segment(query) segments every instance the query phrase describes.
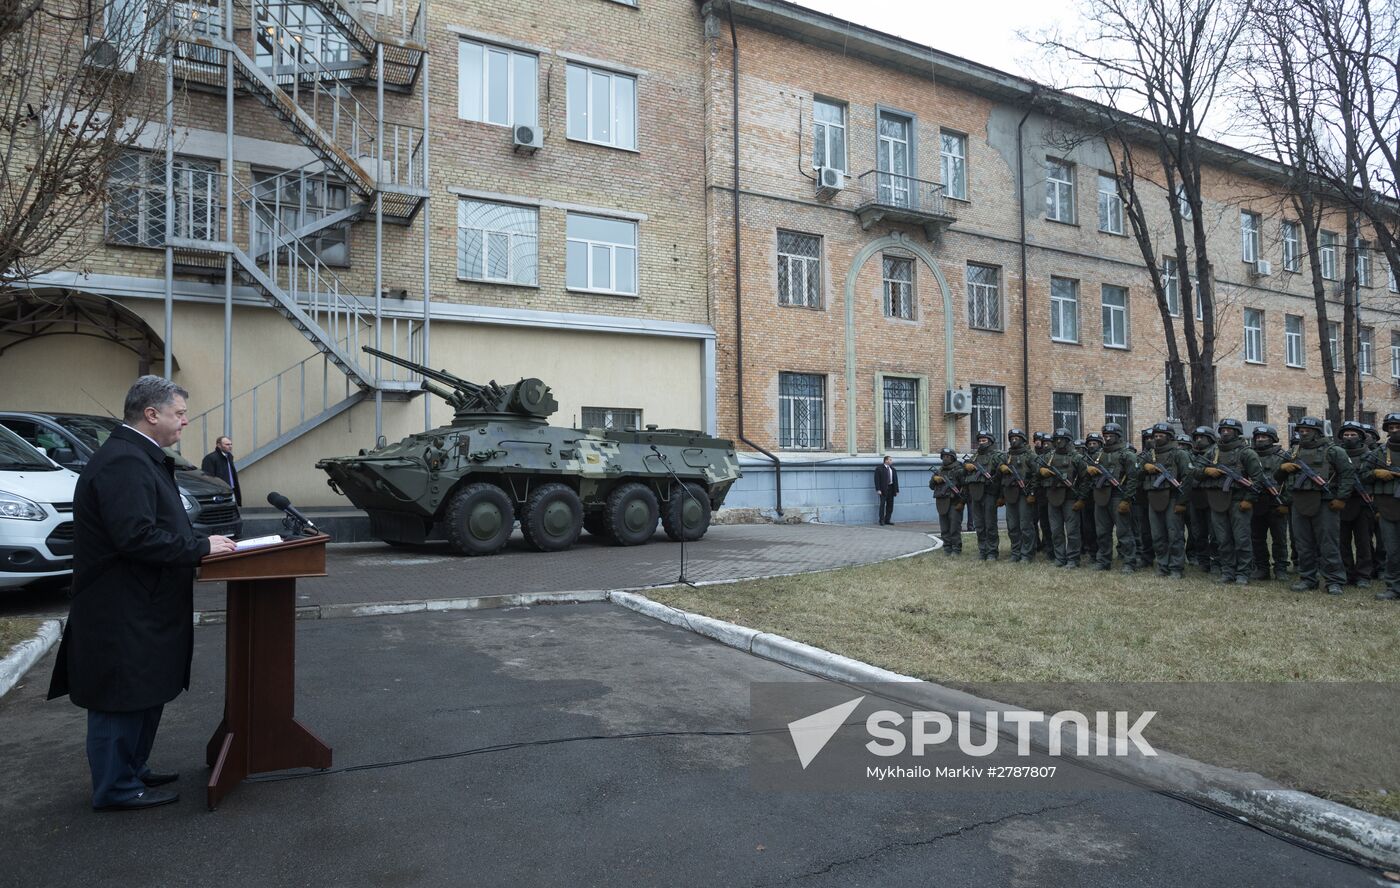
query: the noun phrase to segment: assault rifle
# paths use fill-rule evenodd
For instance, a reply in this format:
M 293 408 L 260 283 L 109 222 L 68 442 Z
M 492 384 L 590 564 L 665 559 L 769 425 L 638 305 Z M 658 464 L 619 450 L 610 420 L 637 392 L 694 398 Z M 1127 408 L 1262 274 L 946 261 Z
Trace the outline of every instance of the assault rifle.
M 977 475 L 984 478 L 986 483 L 995 483 L 995 479 L 988 470 L 984 469 L 980 464 L 975 461 L 975 456 L 967 461 L 973 464 Z
M 1237 484 L 1257 492 L 1258 485 L 1239 472 L 1221 463 L 1208 461 L 1203 463 L 1203 467 L 1216 469 L 1224 475 L 1221 485 L 1221 490 L 1228 491 L 1232 483 Z M 1270 493 L 1277 497 L 1278 493 L 1276 489 L 1271 489 Z
M 1118 479 L 1109 472 L 1105 470 L 1100 461 L 1095 460 L 1093 466 L 1099 469 L 1099 473 L 1095 480 L 1094 486 L 1095 490 L 1101 488 L 1106 481 L 1115 488 L 1121 490 L 1122 486 Z
M 1049 470 L 1057 480 L 1064 484 L 1066 488 L 1073 490 L 1074 486 L 1062 473 L 1049 464 L 1046 457 L 1053 455 L 1053 451 L 1040 458 L 1038 461 L 1040 468 L 1044 468 Z
M 1180 481 L 1171 474 L 1161 462 L 1157 461 L 1154 448 L 1153 459 L 1148 462 L 1158 468 L 1157 476 L 1152 485 L 1153 490 L 1161 487 L 1164 482 L 1168 483 L 1179 492 L 1183 491 L 1183 487 Z
M 1321 490 L 1331 494 L 1330 482 L 1322 478 L 1318 472 L 1305 462 L 1296 458 L 1296 456 L 1291 456 L 1287 461 L 1297 465 L 1305 478 L 1315 482 Z
M 960 499 L 963 497 L 962 490 L 945 476 L 943 476 L 945 480 L 944 480 L 943 484 L 952 491 L 953 495 Z M 934 474 L 940 474 L 939 469 L 943 467 L 939 466 L 930 471 Z
M 1009 469 L 1013 479 L 1024 494 L 1026 490 L 1026 484 L 1024 479 L 1008 458 L 1002 463 Z

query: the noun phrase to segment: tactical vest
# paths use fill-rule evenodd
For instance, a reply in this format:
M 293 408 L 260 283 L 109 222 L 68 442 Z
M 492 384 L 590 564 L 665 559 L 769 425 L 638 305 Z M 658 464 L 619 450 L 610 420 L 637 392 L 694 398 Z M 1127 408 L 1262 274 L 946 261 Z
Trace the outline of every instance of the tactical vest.
M 1207 495 L 1207 501 L 1212 511 L 1226 513 L 1236 498 L 1244 499 L 1245 491 L 1241 486 L 1235 483 L 1227 476 L 1217 479 L 1202 475 Z M 1247 477 L 1244 467 L 1244 455 L 1245 445 L 1237 438 L 1234 447 L 1216 446 L 1206 453 L 1207 464 L 1216 463 Z
M 1180 483 L 1185 484 L 1183 469 L 1190 458 L 1172 442 L 1168 442 L 1164 447 L 1147 450 L 1144 462 L 1154 463 L 1166 469 Z M 1168 511 L 1181 496 L 1178 489 L 1163 479 L 1163 475 L 1159 473 L 1144 475 L 1152 480 L 1143 482 L 1149 485 L 1148 494 L 1148 503 L 1151 510 L 1159 513 Z
M 1034 492 L 1030 487 L 1034 475 L 1028 475 L 1027 457 L 1031 454 L 1026 447 L 1017 448 L 1013 447 L 1005 453 L 1005 463 L 1019 473 L 1023 482 L 1027 482 L 1027 490 L 1023 493 L 1029 495 Z M 1023 495 L 1021 487 L 1017 482 L 1014 475 L 1003 476 L 1002 495 L 1008 505 L 1018 503 Z
M 1312 517 L 1318 514 L 1322 506 L 1324 489 L 1300 470 L 1292 475 L 1290 486 L 1294 508 L 1304 517 Z M 1335 474 L 1331 461 L 1327 459 L 1331 445 L 1319 437 L 1316 444 L 1307 448 L 1301 443 L 1294 447 L 1290 455 L 1290 461 L 1308 465 L 1326 482 L 1330 482 Z
M 1389 521 L 1400 521 L 1400 478 L 1388 481 L 1372 480 L 1371 486 L 1377 510 L 1382 518 Z M 1368 468 L 1378 468 L 1388 470 L 1400 476 L 1400 446 L 1391 446 L 1384 444 L 1379 448 L 1370 452 L 1367 460 Z
M 1106 506 L 1110 504 L 1114 495 L 1121 493 L 1106 476 L 1118 481 L 1120 485 L 1125 481 L 1131 466 L 1132 455 L 1121 444 L 1115 449 L 1104 448 L 1089 461 L 1104 473 L 1093 477 L 1093 499 L 1096 506 Z
M 1262 476 L 1266 482 L 1260 489 L 1261 496 L 1270 496 L 1269 506 L 1283 504 L 1286 499 L 1285 492 L 1287 488 L 1274 482 L 1277 470 L 1284 460 L 1284 453 L 1278 444 L 1272 444 L 1263 450 L 1255 449 L 1256 454 L 1260 460 L 1262 468 Z M 1279 492 L 1278 496 L 1274 497 L 1263 488 L 1267 486 L 1274 486 Z
M 1048 457 L 1043 463 L 1056 470 L 1072 485 L 1078 482 L 1076 464 L 1077 456 L 1071 450 L 1064 453 L 1052 450 Z M 1074 492 L 1073 488 L 1066 487 L 1059 477 L 1052 477 L 1043 479 L 1047 494 L 1049 504 L 1054 507 L 1060 507 Z
M 998 493 L 998 468 L 1002 461 L 1002 455 L 993 448 L 989 447 L 985 453 L 981 452 L 975 453 L 970 461 L 976 464 L 982 471 L 977 472 L 969 472 L 967 476 L 967 483 L 971 497 L 974 502 L 987 496 L 996 497 Z M 982 475 L 983 470 L 992 477 L 991 483 Z
M 1366 446 L 1362 441 L 1354 449 L 1341 445 L 1357 474 L 1357 478 L 1347 502 L 1346 506 L 1339 516 L 1342 521 L 1356 521 L 1364 510 L 1369 510 L 1362 497 L 1362 492 L 1370 493 L 1369 487 L 1363 486 L 1359 476 L 1370 450 Z
M 1209 499 L 1206 487 L 1199 482 L 1192 485 L 1190 492 L 1190 505 L 1196 509 L 1204 509 L 1209 508 Z M 1191 462 L 1198 465 L 1203 464 L 1207 461 L 1213 461 L 1217 447 L 1213 445 L 1204 451 L 1199 451 L 1192 447 L 1187 455 Z
M 931 476 L 929 486 L 933 490 L 938 514 L 946 515 L 950 509 L 962 509 L 962 499 L 954 493 L 954 486 L 962 490 L 965 471 L 959 462 L 955 462 L 948 464 L 940 464 L 935 470 L 933 474 L 945 478 L 944 482 L 940 484 L 934 481 Z

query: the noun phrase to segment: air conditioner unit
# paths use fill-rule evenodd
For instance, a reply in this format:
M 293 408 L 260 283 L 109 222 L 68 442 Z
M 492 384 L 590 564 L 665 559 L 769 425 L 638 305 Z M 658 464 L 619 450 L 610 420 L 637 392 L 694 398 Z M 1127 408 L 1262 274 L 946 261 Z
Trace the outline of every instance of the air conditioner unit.
M 1254 263 L 1253 272 L 1254 276 L 1259 277 L 1267 277 L 1271 275 L 1272 271 L 1271 261 L 1264 259 L 1259 259 Z
M 951 415 L 969 415 L 972 410 L 972 394 L 970 389 L 950 389 L 945 392 L 945 402 L 944 413 Z
M 821 167 L 818 171 L 817 193 L 819 197 L 824 199 L 833 196 L 845 187 L 845 175 L 843 171 L 837 168 L 829 167 Z
M 530 154 L 537 152 L 543 145 L 543 135 L 540 127 L 532 125 L 515 125 L 513 129 L 513 141 L 515 151 Z
M 123 53 L 118 45 L 106 39 L 89 37 L 86 41 L 83 63 L 90 67 L 107 70 L 117 70 L 129 73 L 134 72 L 138 53 L 134 52 Z

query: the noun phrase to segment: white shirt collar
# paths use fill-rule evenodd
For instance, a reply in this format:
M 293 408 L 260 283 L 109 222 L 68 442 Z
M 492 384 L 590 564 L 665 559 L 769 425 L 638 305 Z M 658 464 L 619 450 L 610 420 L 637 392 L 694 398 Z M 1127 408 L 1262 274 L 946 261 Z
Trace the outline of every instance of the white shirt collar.
M 164 448 L 156 442 L 150 436 L 131 426 L 129 424 L 123 423 L 123 427 L 127 428 L 151 442 L 156 447 L 164 452 Z

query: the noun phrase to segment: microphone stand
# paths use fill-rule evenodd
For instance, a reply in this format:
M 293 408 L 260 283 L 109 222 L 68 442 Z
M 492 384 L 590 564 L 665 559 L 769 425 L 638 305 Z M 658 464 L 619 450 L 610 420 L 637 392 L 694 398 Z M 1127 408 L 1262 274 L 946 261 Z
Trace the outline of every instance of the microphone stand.
M 686 556 L 685 552 L 686 536 L 683 508 L 680 515 L 680 571 L 677 582 L 694 587 L 694 583 L 686 577 Z M 692 500 L 698 502 L 686 484 L 682 482 L 671 466 L 667 457 L 660 452 L 653 443 L 651 450 L 674 479 L 679 490 Z

